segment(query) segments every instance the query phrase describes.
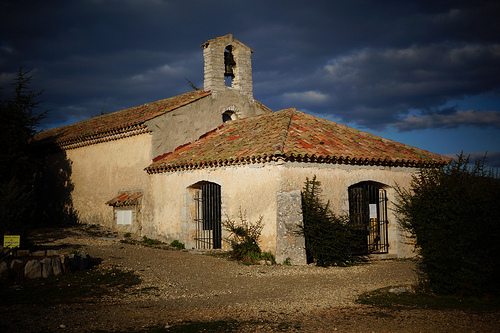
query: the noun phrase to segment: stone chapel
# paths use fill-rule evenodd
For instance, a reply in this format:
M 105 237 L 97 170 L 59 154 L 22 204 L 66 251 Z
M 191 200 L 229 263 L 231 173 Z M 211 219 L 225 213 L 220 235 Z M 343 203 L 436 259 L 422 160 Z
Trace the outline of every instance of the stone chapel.
M 322 196 L 336 214 L 356 214 L 360 227 L 366 234 L 365 251 L 377 258 L 408 258 L 414 254 L 405 234 L 399 227 L 393 210 L 397 186 L 408 187 L 412 177 L 421 167 L 440 167 L 450 162 L 447 158 L 300 112 L 294 108 L 272 111 L 253 97 L 251 49 L 229 34 L 202 43 L 204 62 L 204 89 L 194 91 L 41 132 L 35 139 L 41 143 L 48 142 L 58 147 L 47 156 L 47 165 L 56 165 L 55 161 L 63 156 L 70 163 L 71 205 L 81 223 L 98 224 L 114 230 L 166 241 L 178 240 L 191 249 L 221 249 L 228 248 L 221 222 L 228 218 L 237 219 L 241 211 L 250 222 L 261 218 L 264 224 L 260 245 L 263 250 L 272 252 L 279 263 L 289 258 L 293 264 L 306 264 L 305 243 L 295 232 L 302 222 L 301 191 L 307 178 L 316 177 L 322 184 Z M 45 182 L 48 194 L 53 178 L 47 175 Z M 53 177 L 57 177 L 57 167 L 52 167 Z

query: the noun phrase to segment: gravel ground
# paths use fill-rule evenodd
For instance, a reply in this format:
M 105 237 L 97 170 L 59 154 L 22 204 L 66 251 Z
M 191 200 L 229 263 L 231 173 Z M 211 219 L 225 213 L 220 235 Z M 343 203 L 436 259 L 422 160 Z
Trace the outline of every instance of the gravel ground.
M 64 249 L 78 248 L 101 260 L 100 267 L 119 267 L 124 270 L 131 270 L 141 275 L 143 282 L 128 292 L 114 297 L 104 297 L 91 306 L 87 304 L 62 305 L 47 307 L 25 305 L 7 308 L 0 307 L 4 330 L 23 332 L 50 332 L 55 331 L 78 332 L 139 330 L 152 326 L 173 326 L 188 322 L 200 321 L 235 320 L 245 323 L 238 330 L 242 332 L 332 332 L 497 332 L 500 325 L 498 313 L 479 314 L 456 311 L 412 310 L 387 310 L 356 304 L 355 300 L 359 294 L 382 287 L 413 284 L 415 279 L 412 261 L 381 261 L 365 265 L 343 268 L 323 268 L 312 266 L 247 266 L 212 256 L 180 251 L 165 250 L 120 243 L 116 234 L 95 233 L 92 237 L 81 227 L 65 229 L 63 233 L 41 235 L 38 241 L 40 245 Z

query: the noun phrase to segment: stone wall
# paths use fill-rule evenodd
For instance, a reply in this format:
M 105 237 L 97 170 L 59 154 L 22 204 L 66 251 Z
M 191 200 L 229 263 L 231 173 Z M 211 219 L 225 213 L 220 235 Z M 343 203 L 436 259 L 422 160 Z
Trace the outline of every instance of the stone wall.
M 37 251 L 32 253 L 26 250 L 19 250 L 3 259 L 0 263 L 0 278 L 46 278 L 50 276 L 57 276 L 62 274 L 66 274 L 72 271 L 85 270 L 89 269 L 93 265 L 93 260 L 87 253 L 83 252 L 76 254 L 71 254 L 67 255 L 61 254 L 57 250 Z
M 236 64 L 233 69 L 234 75 L 232 82 L 231 87 L 253 101 L 253 85 L 252 78 L 251 55 L 252 51 L 249 47 L 237 40 L 230 34 L 225 36 L 213 39 L 208 41 L 202 45 L 204 48 L 203 52 L 204 60 L 204 90 L 211 91 L 215 95 L 226 88 L 224 73 L 225 71 L 224 56 L 224 52 L 227 46 L 231 45 L 234 58 Z
M 297 234 L 303 224 L 302 206 L 301 195 L 301 191 L 297 190 L 289 192 L 277 192 L 277 211 L 276 252 L 276 259 L 277 263 L 288 262 L 293 265 L 305 265 L 307 262 L 305 247 L 305 238 Z

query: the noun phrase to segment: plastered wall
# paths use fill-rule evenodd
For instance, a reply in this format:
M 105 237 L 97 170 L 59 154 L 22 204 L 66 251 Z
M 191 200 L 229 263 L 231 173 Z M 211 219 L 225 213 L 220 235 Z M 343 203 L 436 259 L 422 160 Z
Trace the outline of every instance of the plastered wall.
M 274 249 L 276 245 L 276 193 L 279 189 L 279 170 L 270 165 L 264 166 L 247 165 L 246 166 L 176 172 L 151 175 L 154 206 L 154 223 L 145 230 L 145 232 L 158 235 L 164 239 L 169 240 L 178 239 L 185 243 L 188 248 L 195 247 L 194 235 L 196 228 L 196 223 L 194 219 L 194 202 L 192 198 L 193 194 L 189 187 L 201 181 L 208 181 L 221 185 L 222 207 L 222 220 L 229 218 L 239 220 L 240 211 L 251 221 L 257 221 L 262 215 L 264 224 L 264 228 L 262 232 L 261 243 L 263 249 Z
M 72 194 L 73 205 L 81 222 L 91 224 L 100 224 L 115 230 L 118 228 L 114 221 L 113 208 L 105 203 L 119 194 L 122 191 L 143 192 L 144 196 L 139 218 L 141 223 L 148 219 L 148 210 L 143 208 L 148 206 L 148 187 L 149 177 L 143 169 L 151 162 L 151 134 L 142 134 L 121 139 L 78 148 L 66 151 L 67 157 L 71 164 L 72 169 L 71 180 L 74 186 Z M 128 231 L 137 232 L 140 226 L 138 223 L 131 226 L 120 226 L 121 231 Z
M 153 157 L 172 151 L 179 146 L 196 140 L 202 135 L 222 125 L 222 114 L 228 110 L 234 112 L 237 118 L 243 118 L 263 114 L 269 112 L 269 110 L 262 108 L 260 104 L 254 102 L 231 88 L 225 87 L 223 95 L 222 93 L 215 96 L 208 96 L 196 102 L 170 112 L 146 122 L 147 126 L 153 131 L 153 138 L 152 143 Z
M 372 181 L 384 184 L 388 199 L 387 207 L 388 219 L 388 229 L 389 253 L 385 254 L 375 255 L 379 258 L 402 258 L 414 256 L 413 247 L 408 244 L 409 240 L 399 226 L 397 219 L 394 213 L 394 203 L 396 199 L 396 186 L 407 188 L 411 181 L 411 175 L 418 170 L 414 168 L 396 167 L 370 166 L 314 164 L 304 167 L 302 163 L 287 163 L 282 166 L 282 190 L 287 191 L 299 189 L 303 188 L 307 176 L 311 180 L 315 175 L 321 183 L 322 195 L 324 202 L 330 201 L 330 207 L 337 215 L 348 215 L 349 211 L 348 194 L 348 190 L 349 186 L 365 181 Z
M 408 187 L 411 178 L 411 174 L 417 170 L 410 168 L 402 168 L 294 163 L 267 163 L 220 168 L 175 172 L 151 175 L 153 211 L 153 223 L 147 227 L 147 234 L 156 235 L 167 240 L 178 239 L 190 247 L 195 247 L 194 237 L 196 226 L 194 219 L 194 202 L 189 187 L 201 181 L 215 182 L 221 186 L 223 220 L 226 216 L 237 219 L 240 208 L 250 221 L 256 221 L 261 215 L 265 224 L 260 244 L 263 250 L 276 253 L 277 221 L 278 206 L 276 194 L 302 190 L 307 176 L 311 179 L 316 175 L 322 186 L 322 196 L 325 202 L 329 200 L 331 207 L 336 214 L 348 214 L 348 187 L 361 181 L 374 181 L 385 185 L 388 197 L 388 221 L 389 253 L 378 257 L 400 258 L 413 256 L 413 248 L 407 244 L 407 240 L 399 227 L 393 212 L 395 196 L 394 186 Z

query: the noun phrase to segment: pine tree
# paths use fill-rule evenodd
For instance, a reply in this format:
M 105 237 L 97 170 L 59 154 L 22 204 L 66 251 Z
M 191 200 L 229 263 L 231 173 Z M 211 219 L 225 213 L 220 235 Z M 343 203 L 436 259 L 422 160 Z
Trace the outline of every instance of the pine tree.
M 36 93 L 28 88 L 32 77 L 22 67 L 18 70 L 18 75 L 13 85 L 15 87 L 13 97 L 6 99 L 0 99 L 0 191 L 0 234 L 13 233 L 25 236 L 29 227 L 34 221 L 37 207 L 34 196 L 34 181 L 38 164 L 34 153 L 30 146 L 30 142 L 36 132 L 37 127 L 41 119 L 45 118 L 46 112 L 37 113 L 40 102 L 36 100 L 42 92 Z
M 311 180 L 307 179 L 302 194 L 303 226 L 300 233 L 304 235 L 306 244 L 306 250 L 308 262 L 314 262 L 319 266 L 345 266 L 350 264 L 353 260 L 351 251 L 354 243 L 353 233 L 348 223 L 349 219 L 347 216 L 337 216 L 329 209 L 329 202 L 323 203 L 320 198 L 321 189 L 320 182 L 316 180 L 316 176 Z

